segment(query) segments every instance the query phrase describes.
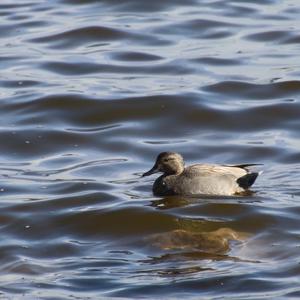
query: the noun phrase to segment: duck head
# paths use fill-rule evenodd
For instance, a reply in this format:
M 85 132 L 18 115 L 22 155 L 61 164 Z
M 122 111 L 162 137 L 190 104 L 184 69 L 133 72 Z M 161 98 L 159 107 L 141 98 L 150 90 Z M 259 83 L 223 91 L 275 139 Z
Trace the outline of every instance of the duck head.
M 177 174 L 178 175 L 183 172 L 184 168 L 184 162 L 182 157 L 180 154 L 173 152 L 163 152 L 158 155 L 158 156 L 154 165 L 149 171 L 144 173 L 142 176 L 148 176 L 155 173 L 160 172 L 164 173 L 164 175 L 173 175 Z

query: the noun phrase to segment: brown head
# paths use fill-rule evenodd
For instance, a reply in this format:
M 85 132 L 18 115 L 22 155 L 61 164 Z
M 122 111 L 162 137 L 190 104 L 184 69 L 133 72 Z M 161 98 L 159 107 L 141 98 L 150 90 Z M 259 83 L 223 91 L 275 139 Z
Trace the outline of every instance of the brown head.
M 164 173 L 164 175 L 173 175 L 182 173 L 184 169 L 184 162 L 182 157 L 180 154 L 173 152 L 163 152 L 158 155 L 158 156 L 154 165 L 152 169 L 142 175 L 144 178 L 144 176 L 148 176 L 155 173 L 160 172 Z

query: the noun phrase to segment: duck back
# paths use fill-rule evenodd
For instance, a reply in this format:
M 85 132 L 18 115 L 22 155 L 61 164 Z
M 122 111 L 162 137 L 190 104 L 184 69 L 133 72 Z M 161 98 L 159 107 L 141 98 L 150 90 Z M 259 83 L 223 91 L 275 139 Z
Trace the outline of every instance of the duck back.
M 244 191 L 253 184 L 259 173 L 250 173 L 244 166 L 228 166 L 208 164 L 197 164 L 185 168 L 181 174 L 177 175 L 162 176 L 157 179 L 153 187 L 154 194 L 159 195 L 172 195 L 176 194 L 183 195 L 188 195 L 190 194 L 195 195 L 199 194 L 206 195 L 233 195 Z

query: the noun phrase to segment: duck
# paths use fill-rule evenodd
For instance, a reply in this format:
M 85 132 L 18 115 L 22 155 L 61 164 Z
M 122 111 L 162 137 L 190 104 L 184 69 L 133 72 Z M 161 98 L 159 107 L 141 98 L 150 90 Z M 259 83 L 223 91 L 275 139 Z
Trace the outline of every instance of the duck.
M 173 152 L 162 152 L 157 157 L 154 166 L 148 171 L 142 174 L 142 177 L 149 176 L 155 173 L 161 172 L 164 173 L 155 180 L 152 189 L 154 196 L 188 195 L 226 196 L 241 195 L 245 194 L 254 183 L 256 179 L 261 172 L 253 172 L 249 170 L 249 167 L 261 164 L 222 165 L 214 164 L 196 164 L 185 167 L 184 159 L 179 153 Z

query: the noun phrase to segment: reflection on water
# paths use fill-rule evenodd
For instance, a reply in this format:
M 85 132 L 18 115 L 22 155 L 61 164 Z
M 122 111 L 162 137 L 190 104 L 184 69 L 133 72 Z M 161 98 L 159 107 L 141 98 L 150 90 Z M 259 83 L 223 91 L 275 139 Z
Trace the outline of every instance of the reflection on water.
M 0 228 L 1 232 L 0 253 L 1 270 L 0 293 L 3 298 L 59 299 L 115 297 L 136 298 L 195 297 L 240 299 L 245 298 L 299 298 L 299 229 L 299 137 L 300 89 L 299 50 L 300 36 L 298 31 L 300 6 L 296 0 L 206 1 L 201 0 L 173 1 L 102 0 L 8 1 L 0 2 L 0 98 Z M 151 192 L 152 178 L 141 178 L 142 172 L 147 169 L 156 155 L 164 151 L 175 151 L 184 155 L 188 164 L 199 162 L 228 164 L 263 163 L 263 173 L 257 180 L 252 194 L 241 197 L 154 197 Z
M 221 228 L 211 232 L 206 232 L 196 233 L 189 231 L 180 229 L 174 230 L 170 232 L 157 234 L 150 237 L 150 241 L 153 245 L 165 250 L 176 249 L 189 249 L 191 250 L 196 249 L 200 250 L 204 252 L 213 253 L 226 253 L 230 249 L 229 245 L 229 241 L 241 241 L 246 238 L 247 234 L 243 233 L 237 232 L 229 228 Z

